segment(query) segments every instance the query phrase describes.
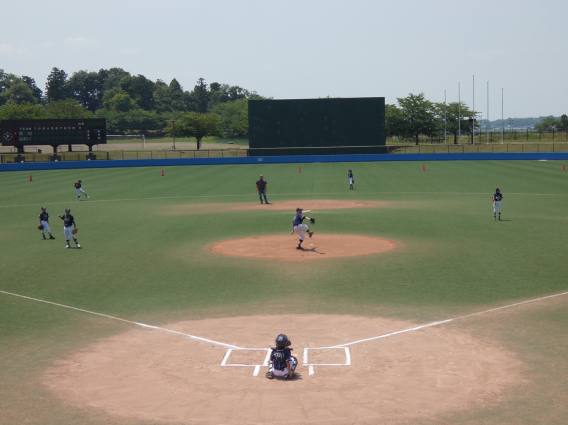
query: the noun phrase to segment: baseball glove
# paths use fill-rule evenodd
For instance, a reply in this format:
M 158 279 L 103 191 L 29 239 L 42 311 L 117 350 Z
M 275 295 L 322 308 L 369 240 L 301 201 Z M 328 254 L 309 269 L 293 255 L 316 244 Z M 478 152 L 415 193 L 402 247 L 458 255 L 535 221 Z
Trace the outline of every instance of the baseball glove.
M 79 229 L 75 228 L 72 230 L 72 234 L 76 234 L 78 230 Z
M 38 225 L 38 230 L 43 230 L 44 228 L 43 224 L 42 226 L 41 224 L 39 227 Z
M 310 222 L 311 224 L 315 224 L 315 218 L 310 218 Z

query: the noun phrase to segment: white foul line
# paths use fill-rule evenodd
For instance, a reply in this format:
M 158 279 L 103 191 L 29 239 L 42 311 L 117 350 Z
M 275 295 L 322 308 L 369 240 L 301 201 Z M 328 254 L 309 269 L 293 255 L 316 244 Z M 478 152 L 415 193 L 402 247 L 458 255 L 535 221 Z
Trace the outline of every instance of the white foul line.
M 340 348 L 345 347 L 363 342 L 375 340 L 395 335 L 418 330 L 443 324 L 462 319 L 478 315 L 480 315 L 500 310 L 540 301 L 561 296 L 568 295 L 568 291 L 563 293 L 555 294 L 524 301 L 503 306 L 481 311 L 441 321 L 428 324 L 422 325 L 407 329 L 373 337 L 355 341 L 348 343 L 327 347 L 320 347 L 323 348 Z
M 172 330 L 165 328 L 149 325 L 120 318 L 108 315 L 74 307 L 52 302 L 3 291 L 0 290 L 1 293 L 34 301 L 48 304 L 73 310 L 95 315 L 140 326 L 146 328 L 163 331 L 184 336 L 193 339 L 235 349 L 241 349 L 241 347 L 212 340 L 181 332 Z

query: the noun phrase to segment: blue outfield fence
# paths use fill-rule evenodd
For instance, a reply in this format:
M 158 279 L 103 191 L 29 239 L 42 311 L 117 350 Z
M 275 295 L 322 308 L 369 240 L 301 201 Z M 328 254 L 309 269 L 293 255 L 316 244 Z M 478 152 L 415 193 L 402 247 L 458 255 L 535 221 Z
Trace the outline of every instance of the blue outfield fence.
M 400 155 L 378 154 L 343 155 L 319 155 L 247 157 L 213 158 L 154 159 L 140 160 L 108 160 L 86 161 L 38 162 L 0 164 L 0 171 L 22 171 L 47 170 L 134 167 L 157 167 L 203 165 L 256 164 L 311 163 L 352 162 L 417 161 L 427 162 L 433 161 L 518 160 L 568 160 L 568 152 L 519 152 L 517 153 L 480 153 L 436 154 L 410 154 Z

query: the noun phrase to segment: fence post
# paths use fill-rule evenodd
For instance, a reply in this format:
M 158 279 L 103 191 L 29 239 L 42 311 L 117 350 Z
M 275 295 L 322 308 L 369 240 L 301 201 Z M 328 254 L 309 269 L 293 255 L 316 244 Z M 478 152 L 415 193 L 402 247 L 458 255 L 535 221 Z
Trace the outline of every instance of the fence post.
M 527 130 L 526 139 L 528 142 L 528 133 L 529 135 L 528 131 L 528 127 Z

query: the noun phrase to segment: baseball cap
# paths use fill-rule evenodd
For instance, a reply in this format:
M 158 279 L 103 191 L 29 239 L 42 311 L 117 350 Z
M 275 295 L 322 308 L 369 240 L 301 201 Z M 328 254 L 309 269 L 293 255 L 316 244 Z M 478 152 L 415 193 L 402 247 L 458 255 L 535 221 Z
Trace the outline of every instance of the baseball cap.
M 299 211 L 304 209 L 299 207 L 295 209 L 297 210 L 295 211 Z
M 70 212 L 70 209 L 68 208 L 64 210 L 66 211 L 64 212 Z
M 82 182 L 82 180 L 78 180 L 78 182 Z
M 42 205 L 41 210 L 46 210 L 46 208 L 47 207 L 43 206 Z

